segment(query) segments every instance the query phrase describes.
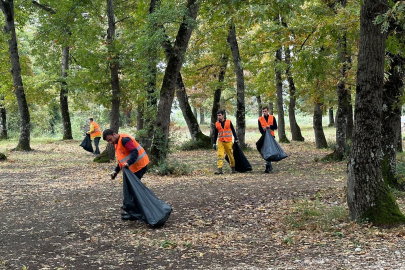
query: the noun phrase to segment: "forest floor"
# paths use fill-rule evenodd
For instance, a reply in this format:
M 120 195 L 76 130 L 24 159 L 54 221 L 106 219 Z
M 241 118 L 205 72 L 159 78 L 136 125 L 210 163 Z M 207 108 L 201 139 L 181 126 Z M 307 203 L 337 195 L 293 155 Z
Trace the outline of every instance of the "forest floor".
M 121 221 L 120 216 L 120 207 L 122 203 L 122 173 L 114 180 L 109 179 L 109 173 L 115 167 L 115 163 L 97 164 L 92 161 L 94 156 L 81 148 L 78 141 L 34 141 L 30 143 L 34 151 L 26 152 L 11 151 L 11 143 L 15 148 L 16 142 L 0 144 L 0 152 L 7 154 L 8 160 L 0 163 L 0 269 L 161 269 L 405 269 L 405 230 L 402 226 L 395 228 L 378 228 L 366 223 L 361 224 L 350 221 L 346 201 L 346 162 L 325 163 L 318 161 L 331 150 L 316 150 L 312 142 L 284 144 L 280 145 L 290 157 L 273 165 L 274 171 L 270 174 L 264 174 L 264 162 L 256 150 L 249 150 L 245 153 L 253 168 L 252 172 L 232 174 L 226 163 L 224 175 L 214 175 L 216 155 L 213 150 L 201 151 L 175 152 L 170 155 L 169 161 L 182 163 L 194 171 L 188 175 L 178 176 L 160 176 L 151 170 L 141 179 L 159 198 L 169 204 L 174 210 L 163 228 L 154 229 L 138 221 Z M 405 194 L 398 192 L 393 192 L 401 209 L 405 210 Z

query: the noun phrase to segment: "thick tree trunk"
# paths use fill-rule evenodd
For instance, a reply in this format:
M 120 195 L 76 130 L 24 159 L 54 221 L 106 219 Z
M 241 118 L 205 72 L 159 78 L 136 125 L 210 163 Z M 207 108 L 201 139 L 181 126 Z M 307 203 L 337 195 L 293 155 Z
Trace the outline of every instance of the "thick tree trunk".
M 361 8 L 360 23 L 360 43 L 358 57 L 358 64 L 355 109 L 355 126 L 350 157 L 348 164 L 348 195 L 347 199 L 350 215 L 353 220 L 367 220 L 376 225 L 404 223 L 405 219 L 382 177 L 381 164 L 381 123 L 382 93 L 384 82 L 384 62 L 386 38 L 386 34 L 381 32 L 381 24 L 373 24 L 377 15 L 385 13 L 389 3 L 385 0 L 365 0 Z
M 198 140 L 204 142 L 205 147 L 209 147 L 211 144 L 211 140 L 209 136 L 204 135 L 201 131 L 195 115 L 192 111 L 189 103 L 184 84 L 182 78 L 181 73 L 179 73 L 177 79 L 177 87 L 176 93 L 181 110 L 188 127 L 192 140 Z
M 291 63 L 291 54 L 290 50 L 288 46 L 286 46 L 285 53 L 285 61 L 287 65 L 286 73 L 287 77 L 287 80 L 289 84 L 289 92 L 290 100 L 288 110 L 289 108 L 289 115 L 290 127 L 293 141 L 303 141 L 305 140 L 303 136 L 302 135 L 301 130 L 299 126 L 296 121 L 295 111 L 296 103 L 296 95 L 295 97 L 296 90 L 294 82 L 294 80 L 290 71 Z
M 392 187 L 400 188 L 397 177 L 395 176 L 396 170 L 396 154 L 398 137 L 398 132 L 401 128 L 401 102 L 402 92 L 404 73 L 402 69 L 404 62 L 400 56 L 390 54 L 392 60 L 388 74 L 389 74 L 389 78 L 384 84 L 382 98 L 382 120 L 381 130 L 382 134 L 381 141 L 381 146 L 383 155 L 382 164 L 382 175 L 385 181 Z
M 246 130 L 245 111 L 245 85 L 243 72 L 242 61 L 241 61 L 239 49 L 237 41 L 235 25 L 231 22 L 229 29 L 227 41 L 229 43 L 231 50 L 237 81 L 237 100 L 236 123 L 236 131 L 240 145 L 243 147 L 245 146 L 245 134 Z
M 172 51 L 169 58 L 163 79 L 157 113 L 159 116 L 156 120 L 156 131 L 154 135 L 150 156 L 152 164 L 156 164 L 161 160 L 165 160 L 167 155 L 169 134 L 171 109 L 174 97 L 177 79 L 179 73 L 183 62 L 184 56 L 194 25 L 198 10 L 198 5 L 197 0 L 187 0 L 187 15 L 184 16 L 178 32 L 176 38 Z
M 69 110 L 68 103 L 68 88 L 66 80 L 67 76 L 68 78 L 69 62 L 69 46 L 63 46 L 62 49 L 62 69 L 61 74 L 62 80 L 60 94 L 60 105 L 63 127 L 63 140 L 69 140 L 73 139 L 71 125 Z
M 18 50 L 16 33 L 15 29 L 14 12 L 14 4 L 13 0 L 2 0 L 0 3 L 0 7 L 4 15 L 5 19 L 5 24 L 4 31 L 8 34 L 10 34 L 10 39 L 8 40 L 11 65 L 12 69 L 11 71 L 13 80 L 14 88 L 14 93 L 15 93 L 18 105 L 20 117 L 20 135 L 18 144 L 15 150 L 23 150 L 27 151 L 31 150 L 30 145 L 30 116 L 25 94 L 24 89 L 23 83 L 21 75 L 21 69 Z
M 4 97 L 3 95 L 0 99 L 0 121 L 1 125 L 0 134 L 0 139 L 6 139 L 8 138 L 7 125 L 7 118 L 6 109 L 4 103 Z
M 280 69 L 280 65 L 282 61 L 282 50 L 281 48 L 276 51 L 276 58 L 275 62 L 276 66 L 275 68 L 277 101 L 277 110 L 278 116 L 277 121 L 279 141 L 283 143 L 289 143 L 289 140 L 287 138 L 285 131 L 284 111 L 283 106 L 283 93 L 282 78 L 282 74 Z
M 220 109 L 220 102 L 223 84 L 228 63 L 228 55 L 222 55 L 221 58 L 220 62 L 221 62 L 220 66 L 220 70 L 218 76 L 218 87 L 215 91 L 214 93 L 213 104 L 211 113 L 210 130 L 210 134 L 211 142 L 212 144 L 217 143 L 212 140 L 214 140 L 215 124 L 217 120 L 217 113 Z
M 334 127 L 335 123 L 334 118 L 334 114 L 333 107 L 329 107 L 328 113 L 329 117 L 329 122 L 328 127 Z
M 322 105 L 321 103 L 317 103 L 314 108 L 313 125 L 314 132 L 315 136 L 316 148 L 319 149 L 326 148 L 328 147 L 323 128 L 322 123 L 322 108 L 321 110 Z
M 261 117 L 262 115 L 262 103 L 261 96 L 259 95 L 257 96 L 256 97 L 256 98 L 258 106 L 257 105 L 258 111 L 258 117 Z
M 200 125 L 205 124 L 205 119 L 204 110 L 201 106 L 200 108 Z

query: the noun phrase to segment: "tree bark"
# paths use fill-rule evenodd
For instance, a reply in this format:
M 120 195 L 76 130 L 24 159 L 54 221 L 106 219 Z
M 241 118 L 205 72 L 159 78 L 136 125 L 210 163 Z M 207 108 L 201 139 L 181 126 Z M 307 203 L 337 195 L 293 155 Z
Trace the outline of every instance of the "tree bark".
M 404 73 L 402 69 L 405 62 L 401 56 L 389 54 L 392 60 L 388 74 L 389 74 L 388 80 L 384 84 L 382 98 L 382 123 L 381 130 L 382 134 L 381 141 L 381 146 L 383 155 L 382 162 L 382 175 L 385 181 L 392 187 L 399 188 L 400 185 L 396 176 L 395 177 L 396 169 L 396 158 L 398 135 L 398 130 L 401 130 L 401 104 L 402 92 Z
M 243 147 L 245 146 L 245 134 L 246 130 L 245 111 L 245 85 L 243 72 L 242 61 L 241 61 L 239 49 L 237 41 L 235 25 L 232 22 L 229 27 L 227 42 L 229 43 L 231 50 L 237 81 L 237 100 L 236 123 L 237 129 L 236 131 L 240 145 Z
M 314 108 L 313 125 L 315 137 L 316 147 L 318 149 L 326 148 L 328 147 L 323 128 L 322 123 L 322 111 L 321 106 L 322 108 L 322 103 L 317 103 Z
M 139 104 L 137 108 L 137 129 L 138 131 L 144 128 L 144 124 L 143 113 L 144 109 L 143 104 Z
M 69 46 L 63 46 L 62 49 L 62 67 L 61 76 L 62 78 L 60 94 L 60 105 L 63 127 L 63 140 L 69 140 L 73 139 L 71 125 L 69 110 L 68 103 L 68 88 L 66 80 L 67 76 L 68 78 L 69 62 Z
M 201 106 L 200 108 L 200 125 L 205 124 L 205 119 L 204 110 Z
M 405 222 L 405 218 L 400 211 L 382 176 L 381 165 L 381 123 L 382 93 L 384 82 L 384 62 L 386 39 L 386 33 L 381 33 L 381 24 L 374 24 L 375 16 L 386 13 L 388 6 L 388 0 L 365 0 L 362 5 L 360 19 L 360 42 L 358 58 L 355 110 L 355 126 L 350 157 L 348 164 L 348 195 L 347 199 L 350 215 L 353 220 L 367 220 L 376 225 L 396 224 Z
M 280 69 L 280 65 L 282 61 L 282 50 L 281 48 L 276 51 L 276 58 L 275 62 L 276 66 L 275 68 L 277 101 L 277 107 L 278 117 L 277 122 L 279 141 L 285 143 L 289 143 L 289 140 L 287 138 L 285 131 L 284 111 L 283 106 L 283 93 L 282 78 L 282 74 Z
M 31 150 L 30 143 L 30 116 L 25 94 L 24 89 L 23 83 L 21 75 L 21 69 L 18 50 L 16 33 L 15 29 L 14 12 L 14 4 L 13 0 L 0 0 L 0 8 L 4 14 L 5 20 L 5 27 L 3 28 L 6 34 L 10 34 L 10 39 L 8 40 L 9 48 L 9 52 L 12 70 L 11 71 L 13 80 L 14 88 L 14 92 L 16 96 L 17 101 L 19 110 L 20 122 L 20 135 L 18 144 L 15 150 L 23 150 L 27 151 Z
M 0 112 L 1 126 L 0 139 L 6 139 L 8 138 L 7 125 L 7 117 L 6 109 L 4 103 L 4 97 L 3 95 L 0 99 Z
M 274 115 L 274 107 L 273 102 L 269 102 L 269 114 Z
M 334 120 L 334 116 L 333 107 L 329 107 L 328 116 L 329 114 L 329 122 L 328 127 L 334 127 L 335 123 Z
M 258 111 L 258 117 L 261 117 L 262 115 L 262 103 L 261 96 L 259 95 L 257 96 L 256 97 L 256 98 L 258 106 L 257 105 Z
M 193 107 L 193 113 L 195 118 L 197 119 L 198 118 L 197 109 L 196 107 Z M 188 98 L 187 99 L 188 101 Z
M 215 91 L 214 93 L 213 104 L 211 113 L 210 132 L 211 143 L 213 144 L 217 142 L 212 141 L 214 140 L 215 124 L 217 120 L 217 113 L 220 109 L 220 102 L 223 84 L 228 63 L 228 55 L 222 55 L 220 61 L 221 62 L 220 66 L 220 70 L 218 76 L 218 87 Z
M 296 121 L 295 113 L 296 101 L 296 95 L 295 97 L 296 90 L 294 82 L 294 80 L 290 71 L 291 63 L 291 53 L 290 49 L 287 45 L 285 51 L 285 61 L 287 65 L 286 73 L 287 77 L 287 80 L 289 84 L 289 92 L 290 100 L 288 110 L 289 108 L 289 115 L 290 127 L 293 141 L 303 141 L 305 140 L 303 136 L 302 135 L 301 130 L 299 126 Z
M 163 79 L 158 106 L 157 116 L 159 115 L 156 120 L 156 131 L 154 134 L 150 157 L 152 164 L 156 164 L 161 160 L 165 160 L 167 155 L 169 134 L 170 119 L 171 109 L 174 97 L 177 79 L 179 73 L 183 62 L 184 56 L 195 22 L 198 10 L 198 5 L 197 0 L 187 0 L 187 15 L 183 17 L 183 20 L 178 31 L 174 45 L 168 61 Z
M 348 106 L 348 110 L 346 122 L 346 140 L 347 142 L 352 141 L 353 137 L 354 124 L 353 119 L 353 107 L 351 97 L 351 89 L 349 86 L 348 91 L 348 102 L 349 102 Z

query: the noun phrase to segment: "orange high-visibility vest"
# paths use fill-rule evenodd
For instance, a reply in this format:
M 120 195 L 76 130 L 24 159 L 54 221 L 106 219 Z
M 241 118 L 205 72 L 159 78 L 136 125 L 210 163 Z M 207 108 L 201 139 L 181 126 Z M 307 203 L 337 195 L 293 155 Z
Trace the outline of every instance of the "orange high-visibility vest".
M 220 122 L 218 120 L 216 123 L 216 127 L 218 131 L 218 141 L 227 142 L 231 142 L 232 140 L 232 131 L 230 126 L 231 122 L 228 118 L 227 120 L 225 120 L 224 128 L 222 128 L 222 126 Z
M 129 151 L 123 146 L 122 142 L 122 138 L 126 137 L 130 138 L 133 142 L 135 146 L 138 151 L 138 157 L 136 161 L 128 168 L 134 173 L 140 170 L 144 167 L 149 163 L 149 159 L 143 147 L 133 138 L 131 136 L 124 133 L 119 133 L 120 137 L 118 142 L 115 146 L 116 151 L 116 155 L 119 163 L 120 168 L 122 169 L 122 167 L 130 157 L 130 151 Z
M 263 130 L 266 131 L 266 127 L 269 125 L 273 125 L 273 121 L 274 117 L 273 115 L 269 115 L 267 122 L 266 123 L 266 119 L 262 115 L 259 119 L 260 122 Z M 275 136 L 273 130 L 270 130 L 273 137 Z
M 98 124 L 97 123 L 93 121 L 90 125 L 93 125 L 94 129 L 95 130 L 91 133 L 90 134 L 91 139 L 95 138 L 96 137 L 101 137 L 102 134 Z

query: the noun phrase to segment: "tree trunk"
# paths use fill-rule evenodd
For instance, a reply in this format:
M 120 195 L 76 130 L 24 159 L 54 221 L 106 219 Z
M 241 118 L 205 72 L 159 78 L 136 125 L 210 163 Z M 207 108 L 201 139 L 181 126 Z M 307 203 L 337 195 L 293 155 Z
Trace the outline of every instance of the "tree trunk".
M 191 107 L 189 104 L 187 95 L 185 87 L 183 82 L 181 73 L 179 73 L 177 79 L 177 89 L 176 93 L 182 113 L 187 124 L 192 140 L 198 140 L 205 143 L 204 144 L 206 148 L 210 147 L 211 141 L 209 137 L 205 135 L 201 132 L 200 127 L 197 121 L 196 115 L 192 112 Z
M 62 69 L 61 74 L 62 80 L 60 94 L 60 105 L 63 127 L 63 140 L 69 140 L 73 139 L 71 125 L 69 110 L 68 103 L 68 89 L 66 79 L 68 77 L 69 63 L 69 46 L 63 46 L 62 49 Z
M 218 75 L 218 87 L 215 91 L 213 101 L 212 112 L 211 112 L 210 133 L 211 142 L 212 144 L 217 143 L 212 140 L 214 140 L 215 124 L 217 120 L 217 113 L 220 109 L 220 102 L 222 89 L 226 71 L 228 63 L 228 55 L 222 55 L 221 58 L 220 63 L 221 61 L 220 67 L 220 71 Z
M 347 142 L 352 141 L 353 135 L 354 126 L 353 117 L 353 107 L 351 99 L 351 89 L 349 86 L 348 91 L 348 101 L 349 101 L 347 117 L 346 124 L 346 140 Z
M 18 144 L 15 150 L 23 150 L 27 151 L 31 150 L 30 145 L 30 116 L 25 94 L 24 89 L 23 83 L 21 75 L 21 68 L 19 58 L 19 54 L 18 50 L 16 33 L 15 29 L 14 12 L 14 4 L 13 0 L 2 0 L 0 3 L 0 7 L 4 15 L 5 19 L 5 24 L 4 31 L 8 34 L 10 34 L 10 39 L 8 40 L 9 48 L 9 52 L 12 70 L 11 71 L 13 80 L 14 88 L 14 93 L 15 93 L 18 105 L 20 118 L 20 135 Z
M 322 103 L 317 103 L 315 106 L 314 110 L 313 123 L 314 132 L 315 136 L 316 148 L 319 149 L 326 148 L 328 147 L 327 143 L 323 129 L 322 122 L 322 108 L 321 110 Z
M 257 96 L 256 97 L 256 98 L 258 106 L 258 117 L 261 117 L 262 115 L 262 103 L 261 96 L 259 95 Z
M 328 127 L 334 127 L 335 123 L 334 120 L 334 116 L 333 107 L 329 107 L 329 114 L 328 112 L 329 118 L 329 122 Z
M 152 164 L 156 164 L 161 160 L 165 160 L 167 155 L 169 134 L 170 120 L 171 109 L 174 97 L 177 80 L 188 44 L 194 25 L 198 10 L 198 5 L 197 0 L 187 0 L 187 15 L 184 16 L 178 32 L 176 38 L 172 51 L 169 58 L 163 79 L 158 107 L 156 125 L 150 156 Z
M 336 143 L 334 152 L 333 157 L 334 160 L 339 161 L 343 160 L 345 158 L 345 154 L 347 139 L 346 137 L 347 133 L 346 129 L 347 127 L 347 121 L 349 105 L 349 97 L 348 90 L 346 86 L 346 77 L 348 58 L 347 45 L 346 36 L 345 32 L 339 41 L 339 51 L 338 55 L 342 67 L 340 71 L 340 79 L 338 83 L 337 88 L 338 106 L 336 116 Z
M 385 0 L 365 0 L 361 8 L 360 23 L 360 43 L 358 57 L 358 64 L 355 109 L 355 126 L 350 157 L 348 164 L 348 193 L 347 198 L 350 215 L 353 220 L 367 220 L 376 225 L 404 223 L 405 219 L 382 177 L 381 164 L 381 123 L 382 93 L 384 82 L 384 62 L 386 38 L 386 33 L 381 33 L 381 24 L 374 24 L 375 16 L 385 13 L 389 3 Z
M 269 105 L 269 113 L 270 115 L 274 115 L 274 107 L 273 102 L 270 102 Z
M 137 131 L 138 131 L 144 128 L 143 109 L 144 111 L 143 104 L 139 104 L 137 108 Z
M 276 65 L 275 69 L 276 83 L 277 103 L 277 107 L 278 117 L 277 122 L 279 141 L 283 143 L 289 143 L 289 141 L 286 136 L 285 129 L 284 113 L 283 104 L 283 93 L 282 80 L 282 76 L 280 68 L 281 68 L 280 65 L 282 61 L 282 52 L 281 48 L 276 51 L 276 59 L 275 63 Z
M 291 62 L 290 57 L 291 59 L 291 54 L 290 50 L 288 46 L 286 46 L 285 53 L 285 61 L 287 65 L 286 73 L 287 77 L 287 80 L 289 84 L 289 94 L 290 98 L 289 107 L 289 115 L 290 127 L 293 141 L 303 141 L 305 140 L 303 136 L 302 135 L 301 130 L 299 126 L 296 121 L 295 112 L 296 102 L 296 98 L 295 96 L 296 90 L 293 78 L 291 73 L 290 72 Z
M 235 71 L 237 80 L 237 100 L 236 123 L 237 129 L 236 131 L 240 145 L 243 147 L 245 146 L 245 133 L 246 129 L 245 112 L 245 84 L 244 80 L 243 69 L 238 45 L 237 41 L 235 25 L 232 22 L 229 27 L 229 31 L 227 41 L 229 44 L 231 49 L 234 66 Z
M 0 112 L 1 126 L 0 139 L 6 139 L 8 138 L 7 129 L 7 120 L 6 115 L 7 117 L 6 110 L 4 103 L 4 96 L 2 96 L 0 100 Z
M 200 125 L 205 124 L 205 121 L 204 110 L 201 106 L 200 108 Z
M 382 121 L 381 130 L 382 134 L 381 141 L 381 145 L 383 156 L 382 161 L 382 175 L 385 181 L 392 187 L 400 188 L 397 177 L 395 176 L 396 170 L 396 154 L 398 137 L 398 132 L 401 128 L 401 100 L 404 74 L 402 70 L 404 62 L 400 56 L 390 54 L 391 59 L 393 60 L 390 65 L 388 80 L 384 84 L 382 98 Z
M 193 113 L 195 118 L 197 119 L 198 118 L 197 109 L 196 107 L 193 107 Z M 188 96 L 187 99 L 188 101 Z

